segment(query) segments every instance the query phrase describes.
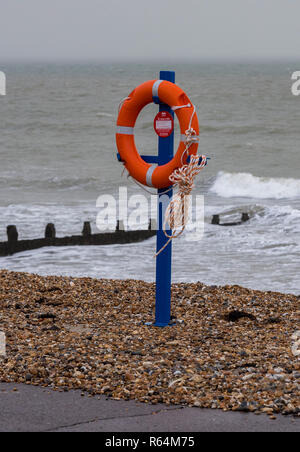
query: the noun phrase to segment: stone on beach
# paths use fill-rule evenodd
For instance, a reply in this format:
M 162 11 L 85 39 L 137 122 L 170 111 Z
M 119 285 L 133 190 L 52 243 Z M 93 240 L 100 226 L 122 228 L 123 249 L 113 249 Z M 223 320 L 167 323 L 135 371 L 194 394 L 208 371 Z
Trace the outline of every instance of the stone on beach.
M 32 384 L 64 391 L 74 388 L 92 394 L 105 394 L 116 399 L 132 399 L 155 404 L 160 402 L 226 410 L 261 412 L 271 415 L 278 413 L 300 415 L 300 362 L 295 345 L 298 339 L 297 332 L 300 328 L 299 297 L 272 292 L 262 292 L 229 285 L 224 287 L 208 286 L 202 283 L 176 284 L 172 285 L 172 316 L 182 322 L 163 329 L 145 325 L 154 319 L 155 287 L 153 283 L 131 280 L 98 280 L 89 278 L 45 277 L 23 273 L 16 273 L 2 270 L 0 274 L 0 330 L 6 334 L 6 357 L 0 357 L 0 381 Z

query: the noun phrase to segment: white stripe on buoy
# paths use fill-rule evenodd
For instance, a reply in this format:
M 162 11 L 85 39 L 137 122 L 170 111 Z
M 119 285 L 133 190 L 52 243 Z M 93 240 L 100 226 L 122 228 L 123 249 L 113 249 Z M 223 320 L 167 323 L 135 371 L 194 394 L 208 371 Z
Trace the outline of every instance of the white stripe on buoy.
M 157 166 L 155 165 L 151 165 L 147 172 L 146 177 L 146 182 L 148 186 L 153 187 L 152 182 L 152 177 L 153 173 Z
M 161 84 L 163 80 L 158 80 L 153 84 L 152 91 L 152 97 L 154 97 L 159 98 L 158 93 L 158 89 L 160 84 Z
M 130 135 L 134 135 L 134 129 L 133 127 L 117 126 L 117 130 L 116 133 L 119 134 Z

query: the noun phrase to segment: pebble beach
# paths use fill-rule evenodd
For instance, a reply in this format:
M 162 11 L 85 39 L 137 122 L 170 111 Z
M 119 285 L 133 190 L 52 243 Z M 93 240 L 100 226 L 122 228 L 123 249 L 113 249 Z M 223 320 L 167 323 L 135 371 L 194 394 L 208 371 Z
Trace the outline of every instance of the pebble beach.
M 154 320 L 155 284 L 133 280 L 109 280 L 47 276 L 43 277 L 27 273 L 19 273 L 2 270 L 0 274 L 0 330 L 6 334 L 6 356 L 0 357 L 0 381 L 40 386 L 60 391 L 80 389 L 83 395 L 103 394 L 114 399 L 134 400 L 154 404 L 161 403 L 246 412 L 265 413 L 272 418 L 278 413 L 300 417 L 300 354 L 297 347 L 297 337 L 300 327 L 300 305 L 298 296 L 251 290 L 238 286 L 209 286 L 202 283 L 181 283 L 172 285 L 172 326 L 161 329 L 147 324 Z

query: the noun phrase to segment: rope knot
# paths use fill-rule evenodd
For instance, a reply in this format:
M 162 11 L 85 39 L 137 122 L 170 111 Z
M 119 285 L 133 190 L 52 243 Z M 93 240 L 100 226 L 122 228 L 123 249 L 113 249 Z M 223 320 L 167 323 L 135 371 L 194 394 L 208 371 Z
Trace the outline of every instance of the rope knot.
M 186 138 L 186 142 L 189 148 L 191 144 L 192 144 L 199 141 L 199 137 L 197 135 L 196 131 L 191 127 L 185 131 Z
M 190 195 L 193 188 L 194 188 L 194 183 L 191 187 L 191 184 L 187 183 L 179 183 L 178 187 L 181 194 L 185 196 L 189 196 Z

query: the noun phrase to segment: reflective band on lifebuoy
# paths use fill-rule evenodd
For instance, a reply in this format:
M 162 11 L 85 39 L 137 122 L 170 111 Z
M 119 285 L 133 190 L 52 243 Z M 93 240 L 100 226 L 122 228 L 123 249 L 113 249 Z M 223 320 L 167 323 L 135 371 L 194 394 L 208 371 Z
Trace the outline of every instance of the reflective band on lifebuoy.
M 152 177 L 153 173 L 156 168 L 156 165 L 151 165 L 148 170 L 146 174 L 146 185 L 152 187 L 153 187 L 152 181 Z
M 158 94 L 158 89 L 160 84 L 161 84 L 163 80 L 158 80 L 153 84 L 152 91 L 152 95 L 153 101 L 154 103 L 159 104 L 160 102 Z
M 116 132 L 117 134 L 132 135 L 134 134 L 134 128 L 132 127 L 117 126 L 117 132 Z
M 199 136 L 199 128 L 198 119 L 193 106 L 190 100 L 181 88 L 171 82 L 163 80 L 151 80 L 142 84 L 133 90 L 129 97 L 125 99 L 120 109 L 117 122 L 116 140 L 118 151 L 123 162 L 130 175 L 139 182 L 147 186 L 158 188 L 166 188 L 172 184 L 169 178 L 173 171 L 185 165 L 188 155 L 196 155 L 198 146 L 196 140 L 189 144 L 188 153 L 186 152 L 186 144 L 187 140 L 186 131 L 192 128 L 195 133 L 194 137 Z M 174 111 L 179 121 L 181 133 L 179 146 L 175 155 L 171 161 L 164 165 L 157 166 L 145 162 L 139 154 L 136 147 L 134 137 L 134 129 L 137 118 L 140 112 L 144 107 L 152 102 L 165 104 L 174 109 Z

